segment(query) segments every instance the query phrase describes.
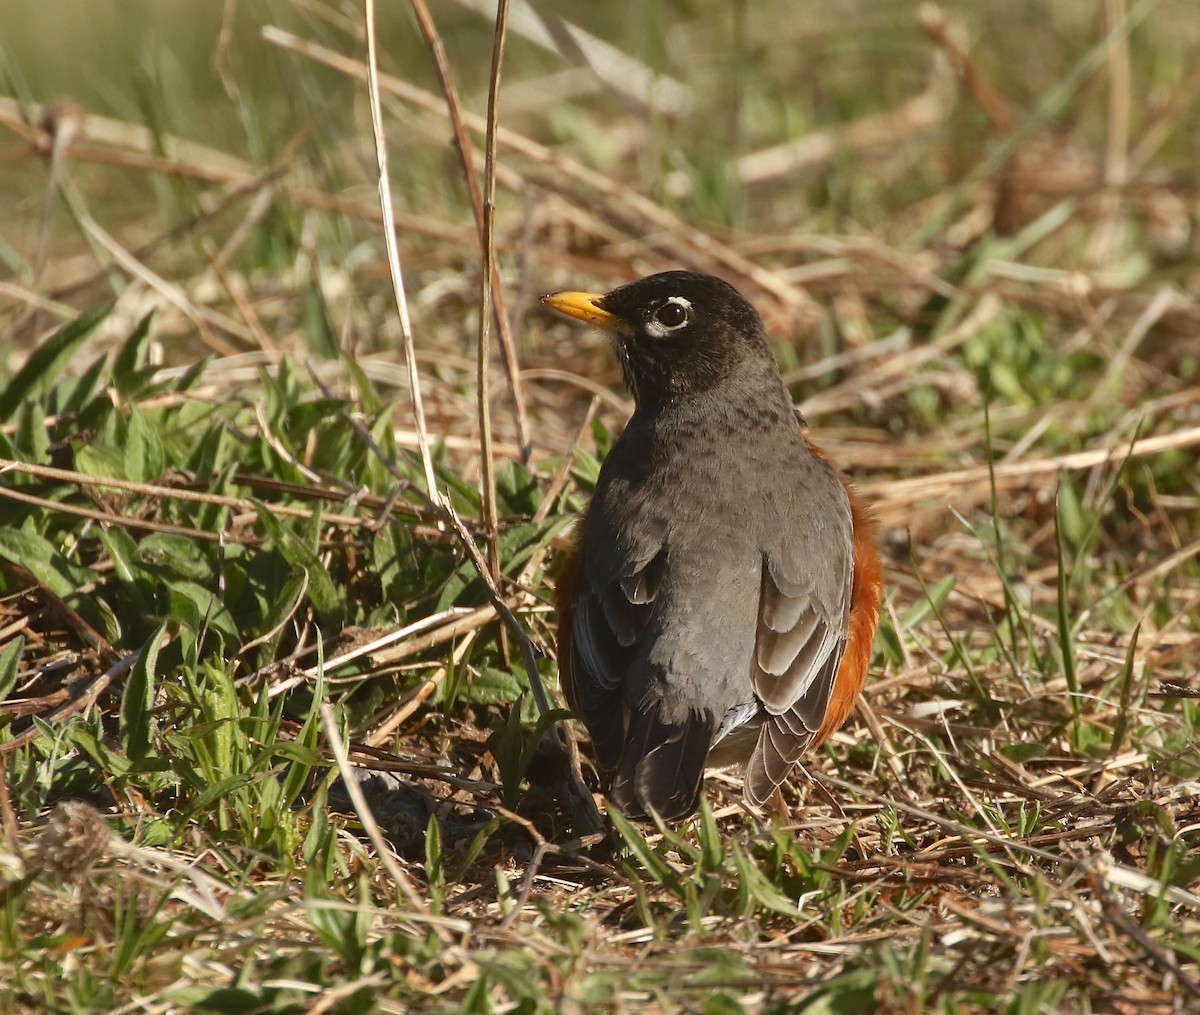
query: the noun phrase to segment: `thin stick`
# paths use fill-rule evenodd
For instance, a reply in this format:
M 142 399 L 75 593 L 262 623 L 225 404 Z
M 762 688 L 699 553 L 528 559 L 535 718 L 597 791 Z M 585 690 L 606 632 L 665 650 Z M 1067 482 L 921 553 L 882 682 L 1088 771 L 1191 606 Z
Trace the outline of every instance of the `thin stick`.
M 387 718 L 375 727 L 366 739 L 366 743 L 372 747 L 380 747 L 388 741 L 396 729 L 405 723 L 442 683 L 450 671 L 450 666 L 443 665 L 438 667 L 417 689 L 406 696 L 395 710 L 390 713 Z M 468 632 L 466 636 L 452 648 L 452 665 L 457 668 L 470 651 L 479 630 L 479 627 Z
M 352 773 L 346 749 L 337 727 L 332 708 L 328 702 L 321 702 L 320 709 L 323 730 L 347 792 L 357 815 L 381 862 L 410 907 L 417 914 L 428 919 L 430 914 L 424 900 L 417 891 L 413 883 L 398 862 L 392 850 L 384 838 L 376 820 L 366 800 L 359 783 Z M 452 940 L 446 928 L 431 920 L 434 931 L 445 944 L 450 944 Z M 373 1 L 367 0 L 368 9 Z
M 1149 964 L 1171 977 L 1194 998 L 1200 998 L 1200 984 L 1185 972 L 1174 952 L 1157 944 L 1137 923 L 1108 889 L 1105 876 L 1107 872 L 1102 867 L 1098 870 L 1088 872 L 1089 885 L 1099 901 L 1104 914 L 1118 930 L 1136 942 L 1146 953 Z
M 498 0 L 487 110 L 487 129 L 485 137 L 485 171 L 482 218 L 483 269 L 481 283 L 477 368 L 478 417 L 480 428 L 481 482 L 483 489 L 483 509 L 486 532 L 489 570 L 495 579 L 501 574 L 498 542 L 498 518 L 490 409 L 490 326 L 494 306 L 498 314 L 499 308 L 493 301 L 501 296 L 498 287 L 494 288 L 497 271 L 494 233 L 496 184 L 496 133 L 498 125 L 498 98 L 506 37 L 509 0 Z M 526 440 L 522 435 L 521 442 L 525 446 Z M 413 0 L 422 5 L 423 0 Z
M 320 664 L 302 672 L 302 677 L 313 679 L 321 672 L 327 673 L 363 657 L 376 655 L 383 649 L 438 627 L 447 622 L 457 622 L 465 616 L 477 621 L 487 622 L 492 612 L 490 608 L 449 607 L 451 608 L 420 619 L 411 624 L 355 647 L 342 654 L 327 658 Z
M 9 792 L 4 759 L 4 754 L 0 751 L 0 827 L 3 831 L 3 842 L 8 850 L 19 856 L 21 851 L 19 828 Z
M 210 332 L 209 326 L 221 329 L 248 344 L 255 343 L 252 333 L 232 318 L 208 307 L 196 304 L 182 288 L 153 271 L 126 249 L 93 219 L 86 217 L 80 223 L 89 239 L 109 254 L 116 265 L 136 280 L 161 296 L 194 324 L 207 344 L 223 355 L 242 351 L 240 347 L 231 345 Z
M 1107 135 L 1103 177 L 1105 186 L 1096 228 L 1089 239 L 1086 255 L 1088 261 L 1097 267 L 1104 267 L 1113 249 L 1122 203 L 1121 190 L 1128 178 L 1128 154 L 1131 99 L 1129 33 L 1123 29 L 1127 13 L 1125 0 L 1105 0 L 1105 23 L 1110 32 Z
M 535 523 L 543 523 L 568 481 L 576 450 L 590 428 L 601 400 L 594 395 L 580 425 L 564 452 L 562 462 L 556 471 L 547 487 L 541 503 L 533 514 L 532 519 Z M 527 565 L 523 574 L 532 575 L 534 568 Z
M 656 249 L 666 248 L 668 238 L 686 247 L 682 252 L 671 246 L 671 256 L 677 260 L 681 255 L 708 270 L 726 270 L 750 281 L 794 312 L 816 312 L 816 303 L 800 288 L 790 284 L 777 273 L 752 261 L 724 242 L 692 226 L 648 197 L 565 155 L 502 126 L 497 131 L 498 141 L 513 151 L 548 168 L 550 174 L 537 179 L 539 185 L 593 209 L 597 203 L 603 204 L 608 215 L 629 230 L 650 230 L 667 235 L 652 241 Z M 298 53 L 359 80 L 367 74 L 360 62 L 271 25 L 262 28 L 262 36 L 267 42 Z M 381 85 L 402 100 L 442 116 L 442 105 L 428 92 L 394 76 L 382 77 Z M 487 130 L 482 118 L 464 112 L 463 121 L 470 130 L 481 133 Z M 569 188 L 570 182 L 602 196 L 599 203 L 593 195 L 581 195 Z
M 484 559 L 461 518 L 447 499 L 442 503 L 447 516 L 468 554 L 497 612 L 519 645 L 533 695 L 540 713 L 544 714 L 550 710 L 550 704 L 537 667 L 534 647 L 529 637 L 506 602 L 497 585 L 488 572 Z M 568 774 L 566 786 L 568 793 L 567 803 L 576 826 L 584 834 L 603 830 L 604 824 L 593 799 L 582 779 L 577 750 L 566 725 L 565 743 L 556 726 L 549 731 L 551 743 L 561 755 Z
M 954 71 L 961 79 L 964 86 L 1001 134 L 1008 134 L 1014 127 L 1015 117 L 1009 105 L 990 80 L 982 76 L 971 59 L 969 51 L 960 38 L 961 26 L 956 22 L 952 24 L 941 7 L 929 2 L 920 8 L 918 18 L 922 27 L 941 49 Z
M 508 1 L 501 3 L 497 11 L 495 39 L 489 89 L 488 122 L 486 134 L 487 156 L 485 175 L 491 179 L 481 188 L 471 151 L 471 142 L 441 38 L 423 0 L 411 0 L 420 27 L 431 50 L 467 183 L 484 258 L 483 269 L 483 287 L 486 294 L 490 289 L 493 297 L 481 307 L 481 327 L 494 316 L 512 400 L 522 460 L 528 462 L 532 450 L 528 420 L 511 324 L 499 278 L 491 233 L 494 218 L 496 106 L 503 53 L 508 21 Z M 484 452 L 485 469 L 490 469 L 490 452 Z M 493 539 L 489 536 L 489 556 L 491 552 Z M 481 373 L 484 368 L 481 349 Z
M 908 507 L 929 497 L 947 497 L 961 492 L 962 488 L 988 482 L 989 468 L 982 466 L 929 476 L 865 482 L 858 485 L 859 492 L 875 501 L 879 513 Z M 1064 455 L 998 465 L 992 471 L 997 482 L 1006 489 L 1032 485 L 1035 476 L 1067 470 L 1081 470 L 1119 460 L 1120 450 L 1111 446 Z M 1200 444 L 1200 426 L 1157 435 L 1131 442 L 1125 452 L 1132 458 L 1139 458 Z
M 52 217 L 56 201 L 63 183 L 67 150 L 73 141 L 82 131 L 87 114 L 74 100 L 64 99 L 48 104 L 43 111 L 43 125 L 52 138 L 49 154 L 49 167 L 46 188 L 43 201 L 36 256 L 33 268 L 34 285 L 41 279 L 46 265 Z M 30 330 L 37 333 L 40 308 L 35 308 L 32 317 L 33 324 Z
M 74 714 L 84 712 L 92 706 L 103 692 L 117 679 L 128 673 L 136 663 L 141 654 L 141 649 L 120 658 L 88 685 L 81 694 L 50 714 L 44 721 L 49 726 L 59 726 Z M 43 733 L 42 726 L 34 725 L 0 746 L 0 754 L 9 753 L 39 738 Z
M 546 490 L 541 503 L 532 516 L 532 521 L 537 524 L 544 522 L 547 516 L 568 482 L 576 450 L 590 426 L 600 401 L 598 397 L 593 397 L 583 422 L 566 450 L 561 464 L 552 478 Z M 552 544 L 549 543 L 533 553 L 516 580 L 517 586 L 523 586 L 531 579 L 544 560 Z
M 242 513 L 256 513 L 256 503 L 250 499 L 109 477 L 91 476 L 75 471 L 0 458 L 0 475 L 10 471 L 75 485 L 81 488 L 91 487 L 118 490 L 156 500 L 172 500 L 226 507 Z M 146 527 L 144 519 L 127 518 L 115 512 L 103 512 L 80 509 L 72 510 L 71 506 L 47 499 L 21 495 L 14 487 L 0 488 L 0 497 L 6 497 L 64 512 L 103 521 L 126 521 L 132 526 Z M 347 527 L 369 526 L 374 521 L 371 517 L 340 514 L 323 514 L 323 523 Z M 311 520 L 313 511 L 275 503 L 271 505 L 272 513 Z M 197 530 L 164 523 L 160 530 L 195 535 Z M 343 495 L 338 494 L 324 499 L 346 500 Z M 295 490 L 283 491 L 295 494 Z M 407 505 L 408 510 L 417 510 Z
M 443 507 L 449 521 L 467 552 L 498 614 L 520 645 L 523 660 L 538 709 L 543 714 L 550 710 L 550 704 L 536 664 L 536 657 L 532 643 L 506 601 L 468 529 L 449 500 L 444 500 Z
M 557 55 L 572 67 L 586 67 L 606 88 L 611 89 L 639 107 L 643 115 L 680 117 L 695 109 L 695 93 L 689 86 L 651 67 L 601 38 L 586 31 L 576 24 L 545 9 L 545 4 L 536 7 L 527 0 L 518 0 L 508 19 L 512 31 L 537 46 Z M 496 7 L 495 0 L 455 0 L 458 4 L 484 17 L 491 17 Z
M 390 274 L 400 322 L 419 452 L 423 463 L 428 495 L 435 505 L 440 502 L 428 439 L 412 330 L 400 261 L 392 203 L 388 165 L 388 151 L 383 127 L 380 97 L 374 0 L 365 0 L 365 14 L 367 45 L 367 84 L 379 179 L 379 195 L 384 224 L 384 235 Z

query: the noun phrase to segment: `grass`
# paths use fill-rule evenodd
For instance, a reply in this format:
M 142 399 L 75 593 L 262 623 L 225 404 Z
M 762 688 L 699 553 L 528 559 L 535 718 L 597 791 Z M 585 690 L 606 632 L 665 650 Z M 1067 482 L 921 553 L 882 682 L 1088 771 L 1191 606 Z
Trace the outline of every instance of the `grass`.
M 5 7 L 0 316 L 0 1011 L 224 1011 L 1176 1012 L 1200 998 L 1200 469 L 1194 50 L 1200 30 L 1188 3 L 865 5 L 698 5 L 626 15 L 539 4 L 613 47 L 584 44 L 594 67 L 528 39 L 514 10 L 498 114 L 495 234 L 501 308 L 513 327 L 526 431 L 498 350 L 489 358 L 495 528 L 476 396 L 481 264 L 479 231 L 428 42 L 407 13 L 382 12 L 382 97 L 401 260 L 437 491 L 431 500 L 382 239 L 357 6 L 271 1 L 117 20 L 93 5 Z M 676 265 L 721 273 L 755 299 L 812 428 L 874 507 L 882 527 L 889 597 L 861 710 L 785 789 L 783 814 L 746 814 L 734 777 L 710 775 L 704 811 L 682 827 L 633 826 L 611 813 L 600 836 L 566 786 L 522 649 L 558 704 L 550 605 L 555 569 L 629 403 L 604 344 L 539 313 L 534 296 L 551 288 L 596 288 Z M 464 4 L 431 9 L 476 152 L 482 153 L 493 27 Z M 498 605 L 520 623 L 502 636 Z

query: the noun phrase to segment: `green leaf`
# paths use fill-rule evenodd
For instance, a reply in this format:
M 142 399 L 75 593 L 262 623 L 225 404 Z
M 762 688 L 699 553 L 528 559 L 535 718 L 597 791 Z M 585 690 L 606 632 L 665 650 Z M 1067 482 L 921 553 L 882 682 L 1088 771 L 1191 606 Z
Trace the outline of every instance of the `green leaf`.
M 0 700 L 6 698 L 15 683 L 19 665 L 24 645 L 24 636 L 18 635 L 0 651 Z
M 50 439 L 44 421 L 45 417 L 41 406 L 37 401 L 31 400 L 24 403 L 19 412 L 18 428 L 15 440 L 15 448 L 19 450 L 21 459 L 28 462 L 49 462 Z
M 1129 726 L 1129 712 L 1132 695 L 1133 679 L 1137 657 L 1137 648 L 1142 622 L 1138 622 L 1133 629 L 1119 679 L 1121 689 L 1119 709 L 1113 723 L 1111 741 L 1108 750 L 1108 757 L 1115 757 L 1120 751 Z
M 536 476 L 517 462 L 511 461 L 501 469 L 496 477 L 496 489 L 498 505 L 502 513 L 510 515 L 532 515 L 538 508 L 542 499 L 541 486 Z
M 262 993 L 240 987 L 212 987 L 196 985 L 186 985 L 166 992 L 165 996 L 183 1010 L 206 1013 L 222 1013 L 226 1015 L 248 1015 L 270 1009 Z
M 97 739 L 92 732 L 79 725 L 67 727 L 67 739 L 84 754 L 92 759 L 105 776 L 122 777 L 130 771 L 131 763 L 123 754 Z M 35 716 L 35 725 L 39 720 Z
M 460 857 L 452 878 L 456 882 L 461 881 L 482 852 L 487 843 L 506 821 L 501 816 L 497 815 L 489 820 L 476 834 L 472 841 Z
M 1068 473 L 1063 473 L 1060 478 L 1058 507 L 1059 521 L 1069 544 L 1076 549 L 1080 547 L 1087 533 L 1090 523 L 1087 510 L 1080 500 L 1075 484 Z
M 733 997 L 727 993 L 719 992 L 706 998 L 701 1009 L 703 1015 L 744 1015 L 746 1009 Z
M 527 736 L 522 750 L 521 757 L 522 777 L 527 773 L 546 734 L 550 727 L 561 720 L 568 720 L 572 718 L 572 713 L 566 709 L 551 708 L 537 717 L 532 730 Z
M 593 490 L 598 480 L 600 469 L 600 460 L 584 448 L 577 448 L 574 457 L 571 468 L 572 476 L 587 490 Z
M 440 825 L 435 814 L 430 814 L 425 833 L 425 869 L 429 895 L 430 911 L 435 916 L 441 916 L 445 890 L 445 883 Z
M 683 894 L 678 877 L 668 863 L 650 846 L 637 828 L 615 808 L 609 808 L 608 817 L 630 851 L 639 861 L 655 882 L 682 898 Z
M 95 579 L 90 572 L 73 564 L 65 557 L 46 539 L 36 534 L 19 529 L 0 527 L 0 556 L 24 568 L 60 598 L 70 597 L 78 587 Z
M 309 584 L 308 595 L 317 611 L 327 616 L 339 614 L 341 607 L 341 599 L 330 574 L 314 550 L 303 541 L 272 512 L 270 506 L 254 500 L 255 509 L 271 543 L 291 566 L 301 568 L 307 573 Z M 319 520 L 314 516 L 314 525 Z
M 151 533 L 140 540 L 137 546 L 137 558 L 148 568 L 160 568 L 170 573 L 201 583 L 212 578 L 211 568 L 202 555 L 200 548 L 191 540 L 183 536 L 166 533 Z
M 615 435 L 607 427 L 602 420 L 597 418 L 593 420 L 591 428 L 594 442 L 596 447 L 596 457 L 602 460 L 607 456 L 616 440 Z
M 487 974 L 482 974 L 477 977 L 465 996 L 463 1002 L 462 1011 L 468 1015 L 491 1015 L 493 1009 L 490 1003 L 489 996 L 490 983 Z
M 901 616 L 901 625 L 903 629 L 910 630 L 918 626 L 926 619 L 941 609 L 955 585 L 956 579 L 955 575 L 950 574 L 943 577 L 929 589 L 925 597 L 914 602 Z
M 114 447 L 92 443 L 77 447 L 74 458 L 75 469 L 85 475 L 101 478 L 125 478 L 123 458 Z
M 505 704 L 515 701 L 527 688 L 525 682 L 512 672 L 489 666 L 484 666 L 479 674 L 469 679 L 464 689 L 463 697 L 474 704 Z
M 520 711 L 519 707 L 513 707 L 503 719 L 496 721 L 487 741 L 487 747 L 495 759 L 501 775 L 503 803 L 510 808 L 516 805 L 520 791 L 520 785 L 525 773 L 521 768 L 522 747 L 521 736 Z
M 115 526 L 111 526 L 99 530 L 99 537 L 113 563 L 115 572 L 119 580 L 125 583 L 131 583 L 135 581 L 141 566 L 137 560 L 138 546 L 126 530 Z
M 734 847 L 733 856 L 739 875 L 739 893 L 744 893 L 745 902 L 753 901 L 757 907 L 798 919 L 802 914 L 793 901 L 786 897 L 772 884 L 752 858 L 742 849 Z M 751 915 L 752 910 L 747 908 L 746 915 Z
M 478 489 L 472 484 L 467 482 L 452 469 L 448 467 L 442 461 L 436 461 L 435 466 L 436 479 L 444 486 L 445 492 L 451 495 L 455 507 L 464 515 L 477 515 L 481 507 L 481 499 Z M 440 449 L 444 452 L 444 447 Z
M 206 480 L 219 472 L 237 464 L 236 458 L 239 453 L 231 436 L 223 425 L 216 425 L 209 428 L 195 446 L 185 460 L 188 468 L 196 474 L 197 479 Z
M 159 652 L 167 625 L 164 620 L 145 644 L 125 683 L 119 715 L 119 731 L 122 743 L 128 756 L 135 761 L 149 754 L 153 719 L 153 704 L 155 693 L 155 677 Z
M 209 586 L 186 580 L 177 580 L 168 584 L 169 615 L 185 624 L 194 632 L 199 633 L 209 626 L 218 632 L 228 644 L 238 644 L 237 628 L 226 607 Z
M 0 393 L 0 421 L 9 421 L 24 401 L 37 396 L 58 379 L 65 362 L 96 326 L 107 317 L 111 310 L 111 305 L 105 305 L 84 313 L 76 320 L 67 324 L 35 349 L 18 372 Z
M 875 996 L 878 976 L 870 969 L 859 969 L 842 975 L 824 984 L 816 991 L 788 1010 L 796 1015 L 857 1015 L 877 1010 Z
M 244 773 L 222 779 L 205 788 L 192 802 L 189 814 L 195 814 L 202 813 L 212 803 L 223 798 L 232 797 L 236 792 L 263 777 L 254 773 Z M 225 719 L 224 724 L 228 725 L 229 721 Z
M 177 392 L 187 391 L 197 384 L 215 357 L 208 355 L 191 366 L 171 384 L 171 389 Z
M 335 358 L 340 350 L 336 329 L 331 319 L 325 299 L 318 280 L 314 275 L 309 285 L 304 288 L 302 307 L 300 317 L 303 330 L 307 336 L 310 349 L 317 355 L 326 358 Z
M 134 396 L 143 385 L 148 374 L 152 374 L 153 370 L 145 371 L 141 369 L 148 340 L 153 311 L 144 316 L 128 339 L 124 342 L 113 361 L 111 376 L 113 385 L 125 401 Z
M 60 415 L 68 415 L 74 413 L 81 413 L 89 399 L 95 394 L 107 364 L 108 358 L 107 354 L 101 354 L 95 358 L 85 371 L 75 380 L 65 398 L 57 408 Z M 55 399 L 63 399 L 61 386 L 55 390 Z
M 1055 543 L 1057 558 L 1057 633 L 1064 677 L 1066 684 L 1069 704 L 1071 709 L 1074 737 L 1078 737 L 1082 704 L 1076 664 L 1074 636 L 1069 612 L 1068 589 L 1069 584 L 1065 524 L 1062 512 L 1063 500 L 1061 496 L 1061 485 L 1055 529 Z
M 273 658 L 274 649 L 283 635 L 286 619 L 300 606 L 305 590 L 306 582 L 304 574 L 296 573 L 291 576 L 275 596 L 273 603 L 261 622 L 261 628 L 267 632 L 274 632 L 263 644 L 266 651 L 262 658 L 268 659 Z
M 123 454 L 123 464 L 126 477 L 136 482 L 151 482 L 161 477 L 165 468 L 166 454 L 158 428 L 152 424 L 141 410 L 134 406 L 130 412 Z
M 282 740 L 270 745 L 273 755 L 283 759 L 294 765 L 307 766 L 311 768 L 328 768 L 333 764 L 318 751 L 286 740 Z
M 352 380 L 358 396 L 358 401 L 362 408 L 363 412 L 370 416 L 376 416 L 384 410 L 384 403 L 371 380 L 359 363 L 356 357 L 347 352 L 343 351 L 340 357 L 344 367 Z
M 720 869 L 724 859 L 725 849 L 711 806 L 706 798 L 702 794 L 699 824 L 699 834 L 701 850 L 700 865 L 703 870 L 716 871 Z
M 375 533 L 372 543 L 372 567 L 378 577 L 383 599 L 388 602 L 399 604 L 420 589 L 419 575 L 414 559 L 411 535 L 404 525 L 393 522 Z

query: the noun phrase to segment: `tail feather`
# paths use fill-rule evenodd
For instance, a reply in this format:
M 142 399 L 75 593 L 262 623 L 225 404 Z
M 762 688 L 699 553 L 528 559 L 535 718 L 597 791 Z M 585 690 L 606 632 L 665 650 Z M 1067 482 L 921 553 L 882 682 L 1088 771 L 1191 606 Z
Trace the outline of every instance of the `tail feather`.
M 715 725 L 712 715 L 694 711 L 684 723 L 667 723 L 660 718 L 658 705 L 633 717 L 624 750 L 613 781 L 610 797 L 628 818 L 645 820 L 652 809 L 665 821 L 677 821 L 688 817 L 698 809 L 706 759 L 711 743 Z
M 758 741 L 744 771 L 744 795 L 752 806 L 763 806 L 776 787 L 784 781 L 813 739 L 813 732 L 805 729 L 802 721 L 791 712 L 768 717 L 760 729 Z

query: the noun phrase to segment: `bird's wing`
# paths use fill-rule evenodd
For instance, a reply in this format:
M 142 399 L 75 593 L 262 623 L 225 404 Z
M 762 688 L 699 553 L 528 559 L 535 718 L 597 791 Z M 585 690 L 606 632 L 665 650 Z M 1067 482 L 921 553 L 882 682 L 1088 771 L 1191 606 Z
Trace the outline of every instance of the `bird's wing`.
M 639 642 L 650 624 L 666 565 L 666 522 L 647 510 L 640 513 L 635 525 L 626 516 L 618 520 L 611 510 L 597 510 L 605 494 L 599 490 L 585 523 L 579 564 L 570 585 L 560 600 L 561 615 L 570 618 L 560 625 L 559 649 L 560 677 L 570 705 L 583 719 L 591 735 L 601 766 L 609 771 L 616 767 L 626 742 L 626 719 L 620 687 L 638 658 Z M 624 512 L 634 509 L 626 502 Z
M 853 577 L 853 530 L 848 493 L 835 472 L 815 455 L 798 476 L 788 498 L 790 523 L 780 529 L 764 553 L 755 650 L 751 673 L 752 686 L 767 714 L 746 770 L 745 791 L 749 802 L 760 805 L 788 773 L 821 729 L 847 642 Z
M 614 773 L 609 796 L 628 817 L 644 819 L 652 808 L 665 820 L 677 820 L 696 810 L 715 722 L 713 715 L 697 708 L 683 718 L 665 716 L 661 700 L 648 693 L 654 669 L 648 649 L 661 632 L 660 597 L 668 567 L 669 504 L 608 489 L 598 491 L 584 526 L 581 561 L 568 594 L 567 617 L 560 627 L 559 650 L 560 676 L 570 704 L 587 725 L 600 767 Z

